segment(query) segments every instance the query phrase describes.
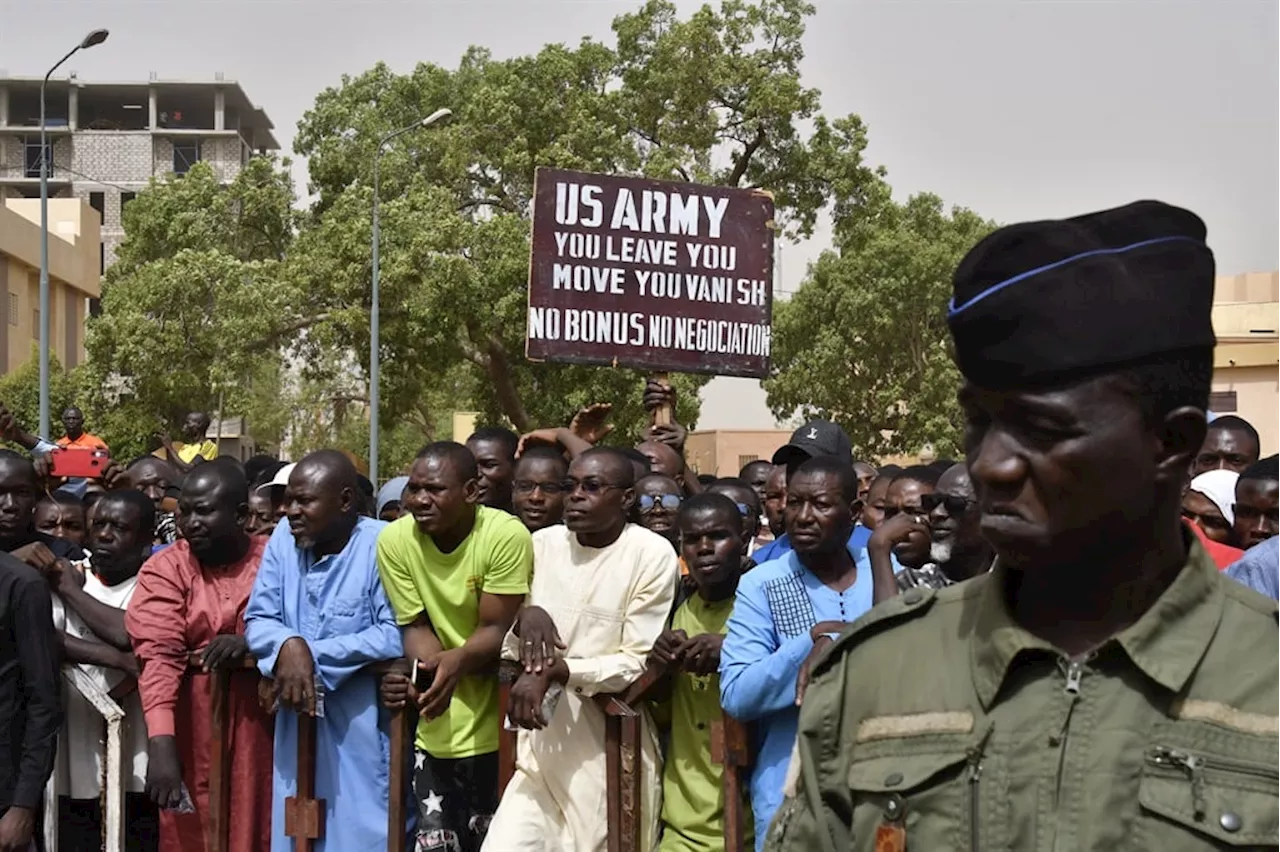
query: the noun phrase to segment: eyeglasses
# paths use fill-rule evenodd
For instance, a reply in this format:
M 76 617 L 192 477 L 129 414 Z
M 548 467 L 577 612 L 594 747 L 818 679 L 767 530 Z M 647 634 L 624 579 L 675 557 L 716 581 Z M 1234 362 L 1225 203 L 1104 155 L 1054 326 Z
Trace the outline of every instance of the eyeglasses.
M 958 495 L 948 495 L 935 492 L 921 495 L 921 507 L 926 514 L 931 512 L 939 506 L 944 506 L 949 515 L 955 517 L 963 515 L 971 505 L 977 504 L 975 500 Z
M 659 506 L 667 510 L 677 510 L 681 504 L 681 497 L 674 494 L 663 494 L 661 495 L 641 495 L 638 499 L 640 511 L 645 512 L 649 512 Z
M 561 484 L 564 493 L 569 494 L 575 493 L 580 488 L 584 493 L 594 495 L 610 489 L 617 490 L 623 490 L 624 486 L 607 483 L 594 479 L 579 480 L 567 477 Z
M 537 482 L 529 480 L 516 480 L 513 484 L 513 492 L 525 495 L 531 494 L 540 489 L 545 494 L 550 496 L 559 495 L 567 489 L 565 483 L 557 482 Z

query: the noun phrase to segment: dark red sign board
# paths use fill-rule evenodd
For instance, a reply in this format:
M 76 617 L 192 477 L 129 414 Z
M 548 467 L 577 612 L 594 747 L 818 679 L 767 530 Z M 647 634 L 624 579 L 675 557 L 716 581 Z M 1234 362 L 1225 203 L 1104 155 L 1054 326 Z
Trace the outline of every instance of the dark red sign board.
M 539 168 L 535 184 L 526 355 L 532 360 L 764 378 L 769 369 L 773 269 L 774 203 L 766 192 Z

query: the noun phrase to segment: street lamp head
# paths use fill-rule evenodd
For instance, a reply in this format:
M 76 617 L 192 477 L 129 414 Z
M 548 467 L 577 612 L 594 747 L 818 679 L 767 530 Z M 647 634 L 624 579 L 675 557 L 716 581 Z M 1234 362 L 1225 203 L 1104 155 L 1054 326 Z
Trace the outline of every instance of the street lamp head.
M 451 110 L 447 108 L 442 108 L 435 111 L 422 120 L 419 124 L 424 128 L 435 124 L 447 122 L 453 115 Z
M 107 29 L 95 29 L 85 36 L 80 45 L 80 49 L 86 49 L 102 43 L 108 38 L 109 32 Z

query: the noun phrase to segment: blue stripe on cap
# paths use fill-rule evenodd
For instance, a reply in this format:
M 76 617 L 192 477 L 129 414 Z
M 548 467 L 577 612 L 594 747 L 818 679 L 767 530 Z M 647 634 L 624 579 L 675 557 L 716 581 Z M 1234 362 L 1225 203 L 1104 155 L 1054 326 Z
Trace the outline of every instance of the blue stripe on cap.
M 1120 254 L 1148 246 L 1169 242 L 1182 241 L 1201 243 L 1202 241 L 1187 236 L 1167 236 L 1143 241 L 1117 248 L 1097 249 L 1070 256 L 1059 261 L 1032 269 L 993 285 L 972 298 L 957 308 L 954 296 L 948 302 L 948 318 L 954 317 L 983 300 L 1012 285 L 1042 273 L 1047 272 L 1089 257 Z

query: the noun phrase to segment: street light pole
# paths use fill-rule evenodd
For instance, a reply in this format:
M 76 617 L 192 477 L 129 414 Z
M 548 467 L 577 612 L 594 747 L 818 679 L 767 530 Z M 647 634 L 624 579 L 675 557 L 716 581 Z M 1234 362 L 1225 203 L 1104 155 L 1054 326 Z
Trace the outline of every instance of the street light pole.
M 40 314 L 38 355 L 39 363 L 39 436 L 47 441 L 50 435 L 49 364 L 50 334 L 49 286 L 48 183 L 51 156 L 48 145 L 46 122 L 46 88 L 52 74 L 75 53 L 82 49 L 87 49 L 105 41 L 109 34 L 107 29 L 96 29 L 85 36 L 83 40 L 66 54 L 44 75 L 39 95 L 40 157 L 40 258 L 39 309 Z
M 388 133 L 381 138 L 374 156 L 373 173 L 372 243 L 372 267 L 370 334 L 370 398 L 369 477 L 376 489 L 379 479 L 380 396 L 379 392 L 380 376 L 380 256 L 379 165 L 381 156 L 390 141 L 414 130 L 427 127 L 450 118 L 453 112 L 446 108 L 437 110 L 425 118 L 406 127 Z

